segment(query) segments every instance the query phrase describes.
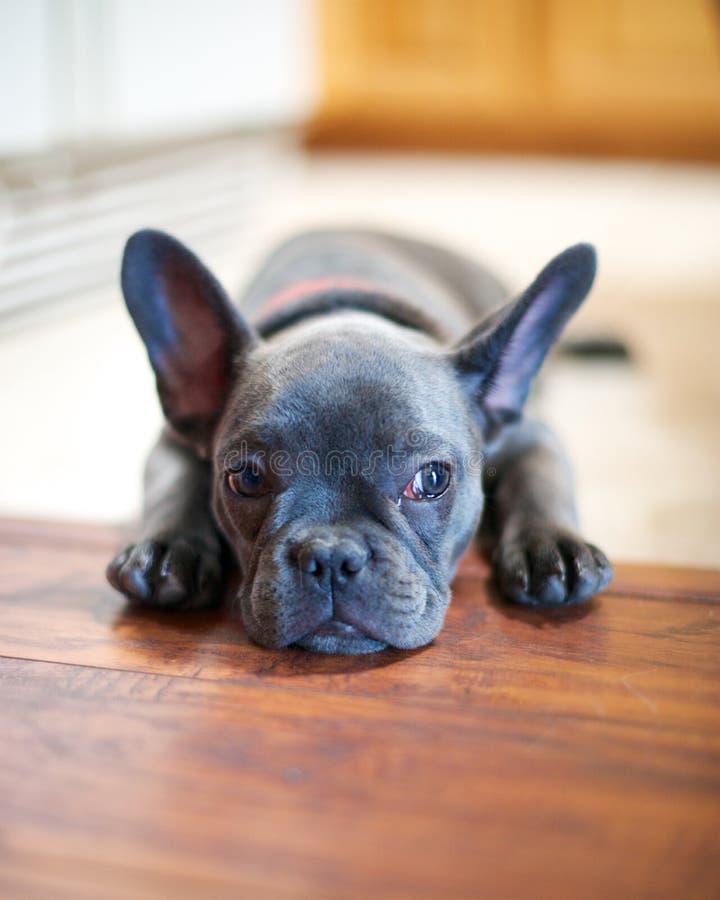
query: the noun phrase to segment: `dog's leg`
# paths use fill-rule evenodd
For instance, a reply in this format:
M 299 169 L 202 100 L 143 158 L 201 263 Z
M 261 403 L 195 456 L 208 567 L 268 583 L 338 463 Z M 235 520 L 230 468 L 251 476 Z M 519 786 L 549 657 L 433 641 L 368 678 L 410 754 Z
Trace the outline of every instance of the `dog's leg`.
M 131 599 L 151 605 L 166 607 L 198 608 L 210 605 L 219 599 L 222 571 L 221 561 L 222 545 L 210 508 L 211 465 L 201 459 L 191 450 L 164 433 L 151 452 L 145 471 L 145 492 L 142 537 L 139 542 L 126 548 L 113 559 L 106 570 L 111 585 Z
M 507 429 L 507 436 L 489 458 L 485 478 L 489 512 L 496 538 L 493 562 L 498 585 L 506 599 L 525 604 L 553 606 L 585 602 L 609 583 L 614 572 L 605 555 L 596 547 L 584 541 L 578 534 L 571 469 L 557 439 L 549 430 L 535 423 L 523 422 Z

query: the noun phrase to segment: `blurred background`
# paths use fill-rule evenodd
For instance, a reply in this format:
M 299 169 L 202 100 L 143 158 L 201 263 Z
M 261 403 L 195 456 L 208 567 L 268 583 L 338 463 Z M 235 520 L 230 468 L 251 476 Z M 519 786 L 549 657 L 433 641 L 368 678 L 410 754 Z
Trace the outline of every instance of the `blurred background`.
M 472 254 L 492 267 L 513 290 L 520 290 L 553 254 L 580 239 L 597 244 L 600 263 L 597 285 L 570 336 L 618 338 L 629 348 L 629 359 L 579 359 L 556 354 L 538 393 L 538 408 L 563 436 L 575 461 L 584 531 L 616 559 L 716 566 L 720 558 L 720 363 L 720 4 L 703 0 L 238 0 L 0 0 L 0 406 L 3 424 L 0 515 L 119 522 L 138 515 L 142 462 L 161 422 L 150 371 L 119 294 L 118 271 L 123 242 L 131 230 L 150 225 L 170 231 L 192 246 L 236 294 L 271 244 L 298 228 L 336 224 L 378 225 L 436 239 Z

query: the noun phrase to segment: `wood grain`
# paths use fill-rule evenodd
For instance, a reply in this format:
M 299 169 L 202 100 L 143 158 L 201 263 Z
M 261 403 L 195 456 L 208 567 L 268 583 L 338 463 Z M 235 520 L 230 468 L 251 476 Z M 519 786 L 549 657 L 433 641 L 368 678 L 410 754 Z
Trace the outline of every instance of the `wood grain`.
M 104 563 L 120 537 L 113 529 L 0 521 L 0 554 L 3 575 L 0 635 L 0 896 L 70 898 L 231 897 L 717 897 L 720 887 L 717 833 L 720 822 L 720 573 L 622 566 L 609 593 L 579 612 L 544 614 L 509 608 L 494 598 L 484 562 L 472 554 L 463 563 L 445 630 L 431 647 L 411 653 L 393 651 L 352 659 L 256 649 L 230 612 L 160 615 L 130 609 L 103 582 Z

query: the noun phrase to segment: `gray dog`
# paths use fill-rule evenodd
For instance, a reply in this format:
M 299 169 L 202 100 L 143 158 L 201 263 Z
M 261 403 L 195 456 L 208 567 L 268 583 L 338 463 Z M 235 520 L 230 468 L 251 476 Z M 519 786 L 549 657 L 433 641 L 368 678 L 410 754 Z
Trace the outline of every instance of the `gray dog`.
M 521 418 L 530 386 L 552 344 L 591 288 L 595 271 L 595 250 L 585 243 L 573 246 L 552 260 L 525 292 L 510 304 L 496 281 L 475 263 L 434 245 L 385 234 L 356 231 L 309 232 L 284 243 L 271 255 L 245 294 L 243 319 L 215 278 L 185 246 L 160 231 L 140 231 L 128 240 L 121 269 L 124 298 L 150 356 L 167 425 L 148 461 L 142 540 L 120 553 L 107 568 L 111 584 L 134 601 L 159 607 L 200 607 L 218 601 L 225 571 L 238 564 L 241 574 L 238 602 L 249 637 L 267 648 L 294 646 L 329 653 L 366 653 L 387 647 L 416 648 L 429 643 L 442 628 L 456 566 L 482 520 L 494 543 L 494 570 L 504 598 L 537 607 L 583 603 L 607 585 L 613 572 L 605 556 L 577 533 L 571 477 L 563 454 L 549 431 Z

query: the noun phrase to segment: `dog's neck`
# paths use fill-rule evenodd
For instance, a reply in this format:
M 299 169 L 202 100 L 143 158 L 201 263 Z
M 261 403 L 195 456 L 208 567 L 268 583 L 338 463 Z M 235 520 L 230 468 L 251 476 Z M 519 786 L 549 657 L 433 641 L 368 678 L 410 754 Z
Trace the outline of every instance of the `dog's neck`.
M 340 312 L 356 310 L 370 313 L 425 334 L 443 342 L 447 338 L 440 324 L 420 311 L 407 301 L 368 280 L 349 277 L 327 277 L 300 281 L 280 291 L 269 298 L 263 306 L 260 319 L 256 324 L 257 329 L 263 337 L 267 337 L 308 318 Z

